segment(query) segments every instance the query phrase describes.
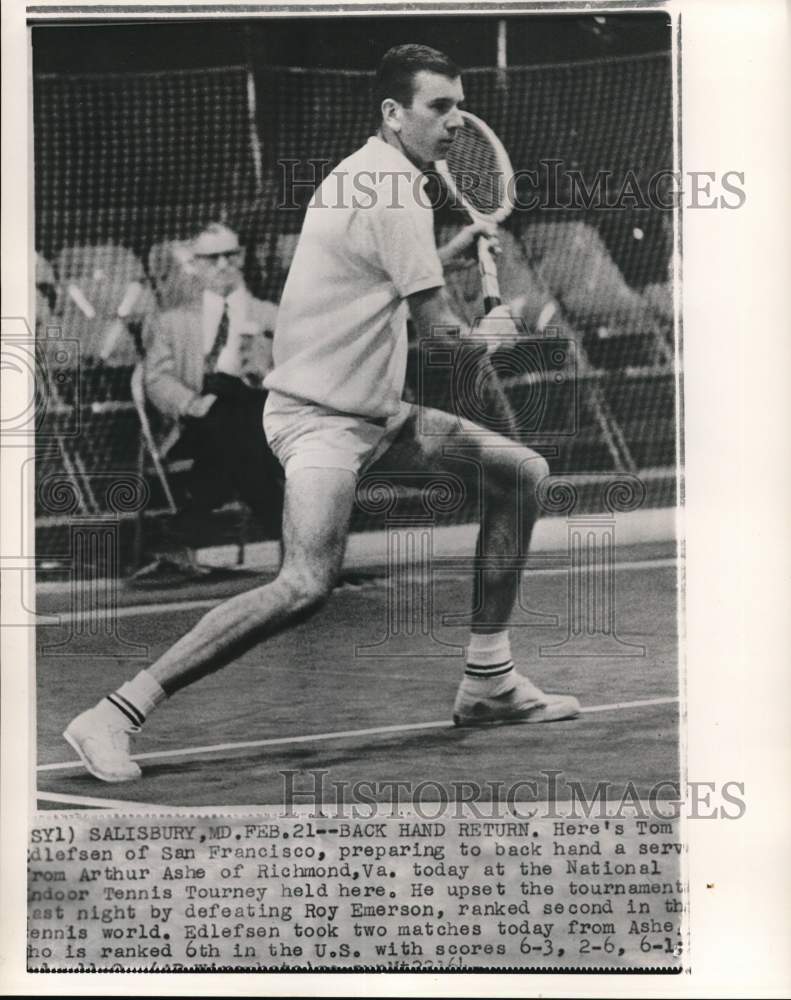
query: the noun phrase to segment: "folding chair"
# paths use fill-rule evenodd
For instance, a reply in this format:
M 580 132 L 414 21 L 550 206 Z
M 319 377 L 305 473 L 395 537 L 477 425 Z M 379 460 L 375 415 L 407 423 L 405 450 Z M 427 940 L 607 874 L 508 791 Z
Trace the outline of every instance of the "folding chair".
M 535 262 L 537 272 L 563 307 L 570 322 L 579 328 L 601 331 L 600 338 L 618 341 L 625 357 L 630 352 L 645 359 L 643 364 L 672 367 L 673 354 L 655 311 L 641 293 L 629 286 L 596 228 L 585 222 L 536 222 L 525 230 L 523 239 L 530 260 Z
M 132 367 L 137 361 L 141 346 L 136 343 L 129 326 L 141 322 L 155 307 L 153 294 L 145 276 L 142 263 L 132 250 L 116 244 L 88 244 L 63 248 L 57 257 L 56 268 L 59 280 L 59 313 L 66 335 L 79 340 L 82 358 L 100 362 L 109 367 Z

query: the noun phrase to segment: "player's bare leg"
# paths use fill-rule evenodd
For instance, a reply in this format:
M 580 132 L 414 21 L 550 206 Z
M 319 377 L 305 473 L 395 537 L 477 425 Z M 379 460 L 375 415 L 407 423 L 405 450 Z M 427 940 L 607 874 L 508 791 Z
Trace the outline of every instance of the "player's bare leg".
M 231 662 L 257 644 L 316 611 L 330 593 L 341 568 L 354 497 L 355 477 L 345 470 L 309 468 L 295 471 L 286 482 L 283 533 L 284 560 L 276 580 L 227 600 L 207 613 L 191 630 L 147 670 L 168 695 Z
M 547 462 L 539 454 L 495 433 L 483 433 L 480 427 L 445 412 L 423 407 L 411 417 L 398 439 L 374 468 L 386 478 L 387 473 L 418 467 L 434 470 L 443 469 L 459 474 L 472 465 L 476 465 L 483 488 L 480 527 L 475 553 L 483 560 L 484 569 L 475 574 L 471 629 L 473 633 L 487 634 L 507 628 L 517 596 L 521 573 L 526 562 L 532 531 L 537 516 L 536 487 L 548 473 Z
M 519 589 L 538 512 L 537 485 L 549 473 L 545 459 L 532 450 L 496 434 L 485 434 L 475 425 L 444 412 L 423 407 L 412 416 L 399 437 L 376 468 L 384 474 L 415 466 L 460 471 L 460 460 L 477 464 L 483 487 L 480 528 L 475 551 L 482 564 L 474 577 L 470 643 L 467 652 L 467 665 L 454 708 L 454 719 L 460 726 L 511 722 L 555 721 L 575 717 L 579 711 L 578 701 L 570 696 L 545 694 L 514 669 L 507 629 Z
M 107 781 L 131 780 L 141 775 L 138 765 L 129 758 L 129 734 L 136 731 L 153 708 L 173 692 L 231 663 L 258 643 L 315 612 L 328 596 L 341 568 L 355 492 L 355 476 L 346 470 L 309 468 L 295 471 L 286 482 L 283 533 L 284 561 L 274 581 L 229 599 L 208 612 L 197 625 L 149 667 L 91 709 L 74 719 L 64 734 L 93 775 Z

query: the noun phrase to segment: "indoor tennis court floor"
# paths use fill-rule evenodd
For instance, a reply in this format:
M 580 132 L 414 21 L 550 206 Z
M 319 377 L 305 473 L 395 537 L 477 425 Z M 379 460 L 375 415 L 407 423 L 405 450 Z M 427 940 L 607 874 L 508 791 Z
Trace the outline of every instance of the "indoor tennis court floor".
M 148 593 L 128 591 L 121 595 L 116 631 L 111 637 L 74 628 L 81 618 L 66 587 L 39 599 L 39 612 L 61 613 L 60 624 L 40 628 L 37 671 L 38 805 L 45 809 L 137 806 L 226 807 L 282 804 L 286 779 L 297 789 L 315 787 L 315 771 L 321 771 L 327 801 L 353 797 L 354 782 L 369 782 L 365 795 L 391 802 L 393 782 L 436 783 L 452 791 L 456 782 L 477 782 L 486 801 L 494 784 L 504 790 L 518 782 L 535 782 L 539 793 L 568 797 L 567 784 L 577 781 L 590 797 L 599 781 L 610 782 L 608 794 L 617 799 L 629 786 L 643 798 L 655 784 L 678 780 L 679 693 L 676 550 L 671 542 L 619 549 L 614 568 L 613 637 L 595 629 L 570 644 L 569 567 L 545 560 L 529 572 L 511 640 L 516 660 L 544 690 L 575 693 L 584 708 L 579 719 L 560 723 L 457 730 L 450 721 L 453 699 L 464 663 L 459 654 L 468 629 L 446 620 L 465 613 L 470 599 L 470 581 L 458 572 L 438 574 L 433 583 L 429 634 L 387 634 L 394 591 L 381 570 L 367 570 L 340 586 L 318 616 L 247 653 L 237 662 L 177 694 L 152 716 L 133 746 L 145 773 L 138 782 L 104 785 L 86 773 L 60 735 L 70 719 L 145 666 L 190 628 L 221 597 L 264 581 L 264 576 L 248 576 L 212 587 L 206 584 Z M 420 793 L 425 802 L 438 796 L 427 783 Z

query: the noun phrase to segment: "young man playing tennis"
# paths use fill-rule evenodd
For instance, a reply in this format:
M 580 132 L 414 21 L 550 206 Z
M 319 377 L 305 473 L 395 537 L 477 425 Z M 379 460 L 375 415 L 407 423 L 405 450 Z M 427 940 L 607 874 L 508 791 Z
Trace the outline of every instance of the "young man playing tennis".
M 255 645 L 314 612 L 328 597 L 341 569 L 358 476 L 378 459 L 384 472 L 417 466 L 435 471 L 452 466 L 454 453 L 479 464 L 484 484 L 478 552 L 487 561 L 476 582 L 466 669 L 455 700 L 454 721 L 459 725 L 552 721 L 576 717 L 580 707 L 574 697 L 544 694 L 513 667 L 507 630 L 536 513 L 535 487 L 548 471 L 546 461 L 534 452 L 446 413 L 402 402 L 407 352 L 407 315 L 422 338 L 438 327 L 461 327 L 445 299 L 442 263 L 434 241 L 432 210 L 422 192 L 422 168 L 443 157 L 461 124 L 462 85 L 458 68 L 442 53 L 419 45 L 393 48 L 383 59 L 377 78 L 377 106 L 382 110 L 379 132 L 324 180 L 310 204 L 282 298 L 274 341 L 274 368 L 265 382 L 269 395 L 263 420 L 268 440 L 286 474 L 282 566 L 276 580 L 219 604 L 154 664 L 71 722 L 64 735 L 94 776 L 106 781 L 132 780 L 142 773 L 129 753 L 129 739 L 155 707 L 183 687 L 227 665 Z M 480 228 L 472 226 L 454 249 L 477 238 Z

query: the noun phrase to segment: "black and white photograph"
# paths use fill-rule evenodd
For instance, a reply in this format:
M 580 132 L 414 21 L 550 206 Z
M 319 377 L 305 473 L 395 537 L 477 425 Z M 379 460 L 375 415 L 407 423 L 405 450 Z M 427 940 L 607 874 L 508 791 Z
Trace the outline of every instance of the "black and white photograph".
M 640 798 L 659 782 L 678 782 L 677 502 L 681 446 L 677 432 L 678 351 L 673 308 L 673 135 L 671 25 L 666 13 L 609 17 L 360 19 L 351 35 L 340 19 L 33 27 L 38 322 L 52 388 L 37 439 L 36 520 L 41 610 L 63 616 L 61 627 L 41 627 L 37 665 L 41 802 L 79 805 L 84 796 L 193 807 L 280 804 L 288 790 L 280 772 L 328 768 L 328 780 L 451 780 L 524 779 L 527 746 L 570 781 L 634 784 Z M 489 727 L 514 722 L 553 722 L 536 730 Z M 216 64 L 246 55 L 248 66 Z
M 743 771 L 690 755 L 703 680 L 749 710 L 752 686 L 730 661 L 700 663 L 700 553 L 705 547 L 695 462 L 706 417 L 698 418 L 701 381 L 722 410 L 729 381 L 715 382 L 717 330 L 705 330 L 712 368 L 701 375 L 700 304 L 686 267 L 700 219 L 739 220 L 751 201 L 750 177 L 737 159 L 687 159 L 684 86 L 703 63 L 686 63 L 684 11 L 670 4 L 302 7 L 298 5 L 29 7 L 27 12 L 28 312 L 3 310 L 3 374 L 30 387 L 3 410 L 4 492 L 16 476 L 16 536 L 4 534 L 4 638 L 26 643 L 31 664 L 16 723 L 28 712 L 27 934 L 19 966 L 55 984 L 62 973 L 166 973 L 222 974 L 327 973 L 386 974 L 427 973 L 515 973 L 559 977 L 651 975 L 650 991 L 677 990 L 696 967 L 690 898 L 719 884 L 690 863 L 690 842 L 700 823 L 736 837 L 753 807 Z M 730 492 L 706 496 L 711 522 L 736 520 L 716 548 L 745 545 L 738 468 Z M 713 578 L 710 603 L 727 607 Z

